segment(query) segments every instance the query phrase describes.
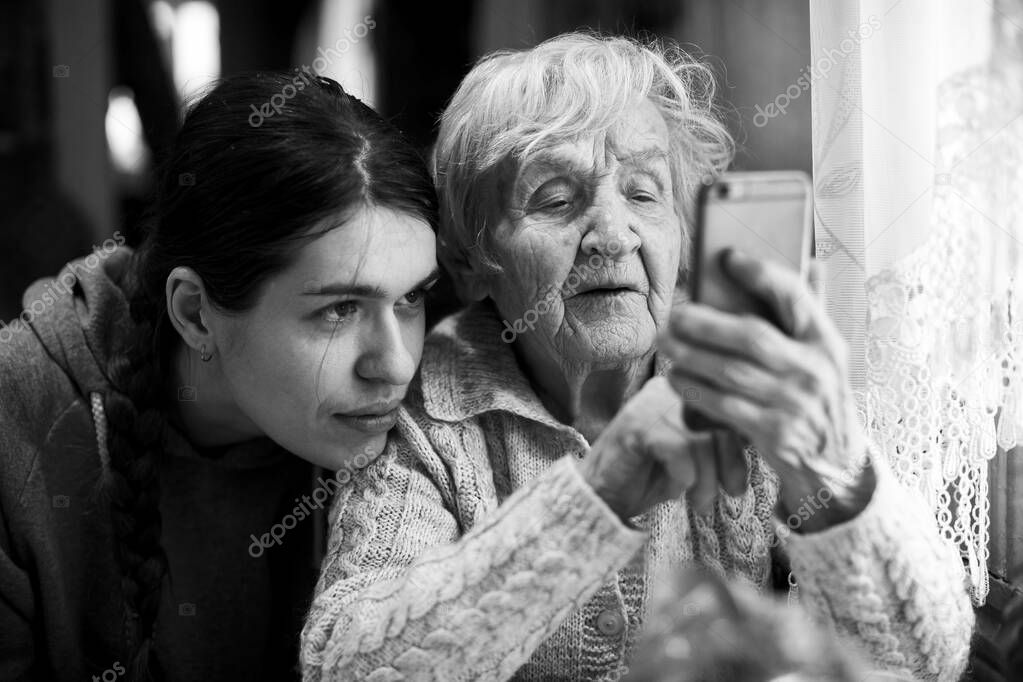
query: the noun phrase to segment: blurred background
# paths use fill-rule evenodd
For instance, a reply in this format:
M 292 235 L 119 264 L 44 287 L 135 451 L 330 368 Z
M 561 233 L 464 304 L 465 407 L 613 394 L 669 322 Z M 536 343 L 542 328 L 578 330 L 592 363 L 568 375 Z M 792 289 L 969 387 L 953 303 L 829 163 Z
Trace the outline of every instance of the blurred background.
M 132 244 L 148 205 L 153 164 L 159 164 L 190 100 L 219 76 L 247 70 L 308 67 L 334 78 L 395 122 L 426 150 L 432 142 L 437 116 L 476 57 L 499 48 L 524 48 L 564 31 L 582 29 L 674 40 L 709 59 L 720 79 L 722 101 L 733 108 L 731 126 L 741 145 L 736 167 L 748 169 L 797 168 L 810 172 L 810 93 L 792 100 L 787 112 L 762 128 L 755 125 L 755 114 L 800 77 L 810 60 L 808 3 L 804 0 L 561 0 L 449 0 L 443 3 L 387 0 L 6 0 L 0 4 L 0 74 L 9 87 L 0 119 L 0 321 L 20 314 L 22 292 L 36 277 L 53 277 L 67 261 L 85 254 L 118 231 Z

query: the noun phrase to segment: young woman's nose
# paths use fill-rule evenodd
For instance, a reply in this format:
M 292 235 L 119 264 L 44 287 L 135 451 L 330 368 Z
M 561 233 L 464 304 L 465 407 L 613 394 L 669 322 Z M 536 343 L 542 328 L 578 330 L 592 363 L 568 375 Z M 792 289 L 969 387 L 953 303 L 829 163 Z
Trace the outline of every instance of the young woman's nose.
M 580 247 L 583 254 L 587 256 L 598 254 L 604 258 L 619 259 L 631 255 L 639 249 L 641 241 L 638 235 L 633 231 L 632 216 L 628 208 L 627 198 L 622 196 L 610 177 L 607 182 L 603 183 L 596 194 L 587 216 L 585 225 L 586 229 Z
M 389 314 L 373 327 L 373 332 L 364 339 L 363 351 L 356 365 L 356 372 L 365 380 L 400 386 L 406 385 L 412 380 L 417 368 L 416 360 L 409 350 L 401 325 L 393 313 Z

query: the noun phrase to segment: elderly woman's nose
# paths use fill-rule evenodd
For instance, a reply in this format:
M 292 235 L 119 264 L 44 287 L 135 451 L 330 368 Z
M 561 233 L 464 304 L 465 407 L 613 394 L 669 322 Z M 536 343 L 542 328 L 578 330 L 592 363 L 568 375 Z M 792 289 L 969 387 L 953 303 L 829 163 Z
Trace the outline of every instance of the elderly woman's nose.
M 363 345 L 364 350 L 356 363 L 356 372 L 362 378 L 369 381 L 382 382 L 398 386 L 409 384 L 417 368 L 417 361 L 409 349 L 400 324 L 396 318 L 391 316 L 379 324 Z
M 631 217 L 624 201 L 613 197 L 603 197 L 591 208 L 580 248 L 585 255 L 598 254 L 610 257 L 620 257 L 629 255 L 637 251 L 641 244 L 640 237 L 632 230 Z

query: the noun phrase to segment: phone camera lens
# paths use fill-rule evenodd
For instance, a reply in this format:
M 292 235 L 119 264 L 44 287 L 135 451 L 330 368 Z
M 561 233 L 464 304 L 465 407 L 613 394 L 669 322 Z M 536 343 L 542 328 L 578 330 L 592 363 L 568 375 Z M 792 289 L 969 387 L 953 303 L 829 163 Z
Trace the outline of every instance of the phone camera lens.
M 729 186 L 726 184 L 719 184 L 716 190 L 716 194 L 718 198 L 723 199 L 728 198 L 729 194 Z

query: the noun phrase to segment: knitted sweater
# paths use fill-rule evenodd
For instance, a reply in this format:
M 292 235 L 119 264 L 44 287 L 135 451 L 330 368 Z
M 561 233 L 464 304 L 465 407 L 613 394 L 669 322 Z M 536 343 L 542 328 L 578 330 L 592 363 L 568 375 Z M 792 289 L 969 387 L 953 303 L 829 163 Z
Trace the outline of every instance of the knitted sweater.
M 754 451 L 748 449 L 749 487 L 742 497 L 719 496 L 711 513 L 697 514 L 680 499 L 661 504 L 625 525 L 583 481 L 576 463 L 590 448 L 581 434 L 553 418 L 540 402 L 501 336 L 500 322 L 490 308 L 480 303 L 442 322 L 427 339 L 419 380 L 385 452 L 353 477 L 350 488 L 339 493 L 330 514 L 331 538 L 301 642 L 304 677 L 310 680 L 614 680 L 625 672 L 660 572 L 692 562 L 763 589 L 769 582 L 773 546 L 779 545 L 772 513 L 778 499 L 778 480 Z M 810 613 L 866 652 L 876 666 L 929 679 L 956 680 L 966 664 L 973 619 L 958 555 L 938 534 L 933 518 L 919 498 L 901 488 L 877 456 L 872 458 L 878 485 L 868 505 L 855 519 L 814 534 L 791 533 L 781 540 Z

